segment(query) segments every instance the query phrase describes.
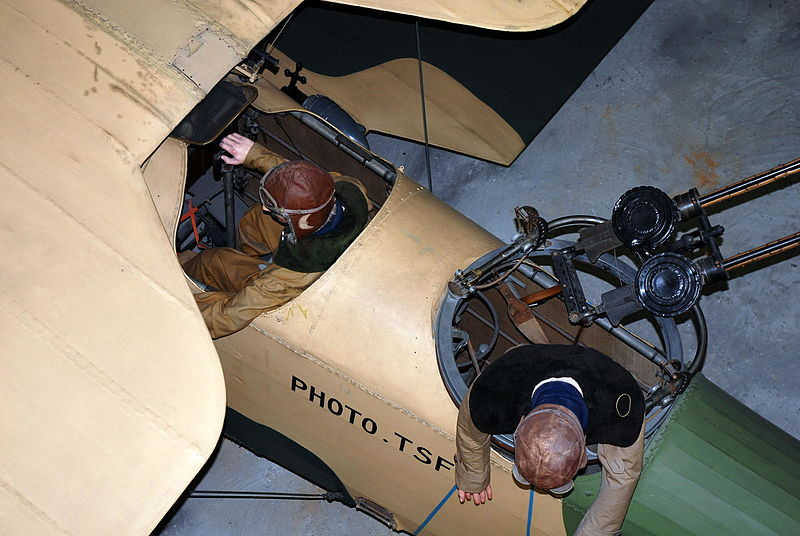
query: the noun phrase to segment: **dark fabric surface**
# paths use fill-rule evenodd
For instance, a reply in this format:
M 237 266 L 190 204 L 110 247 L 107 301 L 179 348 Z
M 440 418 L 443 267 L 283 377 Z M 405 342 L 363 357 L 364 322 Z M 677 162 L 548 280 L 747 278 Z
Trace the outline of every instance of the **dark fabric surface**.
M 551 377 L 571 377 L 580 385 L 589 410 L 589 423 L 586 431 L 588 444 L 601 443 L 627 447 L 635 441 L 641 428 L 644 412 L 644 398 L 634 378 L 621 366 L 605 355 L 593 349 L 570 345 L 525 345 L 513 349 L 490 365 L 476 380 L 471 388 L 470 409 L 474 425 L 485 434 L 512 434 L 521 418 L 531 410 L 531 393 L 536 384 Z
M 398 58 L 417 57 L 415 22 L 419 23 L 422 59 L 446 72 L 501 115 L 521 136 L 527 146 L 531 141 L 653 1 L 621 2 L 610 0 L 591 0 L 573 17 L 552 28 L 531 32 L 507 32 L 491 30 L 312 0 L 305 2 L 297 9 L 278 42 L 278 48 L 309 70 L 328 76 L 339 76 L 359 71 Z M 280 25 L 268 40 L 281 30 Z

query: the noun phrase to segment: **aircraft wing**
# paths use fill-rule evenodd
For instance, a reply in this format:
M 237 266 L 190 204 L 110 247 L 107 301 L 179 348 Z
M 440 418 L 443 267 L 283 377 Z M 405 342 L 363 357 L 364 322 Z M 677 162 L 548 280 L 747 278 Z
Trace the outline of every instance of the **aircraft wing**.
M 506 31 L 515 31 L 520 32 L 538 30 L 559 24 L 576 13 L 585 4 L 587 0 L 517 0 L 513 1 L 503 0 L 327 0 L 333 3 L 339 3 L 441 20 L 454 23 Z
M 302 71 L 306 81 L 301 90 L 309 94 L 322 94 L 332 99 L 346 110 L 369 131 L 376 131 L 421 142 L 425 141 L 419 89 L 419 66 L 416 59 L 402 58 L 345 76 L 326 76 L 307 70 Z M 491 108 L 442 70 L 423 62 L 429 142 L 433 145 L 505 165 L 509 165 L 526 146 L 516 131 Z M 272 74 L 266 71 L 256 85 L 260 94 L 253 104 L 263 111 L 274 111 L 300 107 L 277 89 L 287 83 L 283 73 Z M 285 66 L 293 66 L 295 62 L 276 48 L 272 53 Z
M 218 441 L 225 408 L 224 385 L 216 352 L 194 303 L 139 168 L 172 128 L 245 53 L 296 5 L 295 0 L 262 2 L 141 0 L 134 3 L 115 1 L 0 0 L 0 185 L 0 342 L 0 534 L 147 534 L 158 523 L 205 462 Z
M 0 0 L 0 137 L 0 245 L 4 253 L 0 259 L 0 401 L 0 534 L 143 534 L 151 531 L 206 461 L 217 442 L 225 407 L 224 387 L 217 355 L 190 293 L 142 175 L 141 166 L 177 124 L 242 57 L 297 6 L 299 0 L 137 0 L 26 1 Z M 349 3 L 471 24 L 487 20 L 508 30 L 553 23 L 579 8 L 581 2 L 522 2 L 510 7 L 499 1 L 412 2 L 408 8 L 377 0 Z

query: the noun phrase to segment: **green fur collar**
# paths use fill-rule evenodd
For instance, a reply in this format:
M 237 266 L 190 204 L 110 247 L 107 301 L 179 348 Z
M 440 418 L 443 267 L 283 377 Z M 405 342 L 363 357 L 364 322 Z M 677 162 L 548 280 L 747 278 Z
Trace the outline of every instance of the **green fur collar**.
M 368 215 L 368 210 L 366 200 L 358 187 L 349 182 L 341 181 L 335 184 L 336 191 L 335 196 L 345 209 L 343 219 L 336 228 L 329 232 L 319 236 L 309 236 L 293 244 L 282 238 L 273 260 L 275 264 L 293 271 L 305 273 L 321 272 L 327 270 L 338 258 L 366 226 Z

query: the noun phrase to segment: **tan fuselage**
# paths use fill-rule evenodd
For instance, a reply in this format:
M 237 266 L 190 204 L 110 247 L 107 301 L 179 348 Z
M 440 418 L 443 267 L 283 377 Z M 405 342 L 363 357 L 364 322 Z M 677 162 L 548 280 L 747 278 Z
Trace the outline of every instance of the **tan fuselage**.
M 394 512 L 398 527 L 413 532 L 453 487 L 454 432 L 457 408 L 446 391 L 437 366 L 433 326 L 443 292 L 456 269 L 500 245 L 498 240 L 401 174 L 389 198 L 371 224 L 328 272 L 290 304 L 260 316 L 246 330 L 215 341 L 225 372 L 228 406 L 249 418 L 282 433 L 315 453 L 337 474 L 354 498 L 365 497 Z M 462 505 L 452 496 L 424 530 L 430 534 L 466 530 L 481 533 L 522 533 L 527 519 L 528 490 L 517 487 L 510 476 L 510 462 L 495 453 L 492 457 L 496 500 L 485 506 Z M 534 525 L 538 534 L 564 535 L 560 500 L 537 494 Z

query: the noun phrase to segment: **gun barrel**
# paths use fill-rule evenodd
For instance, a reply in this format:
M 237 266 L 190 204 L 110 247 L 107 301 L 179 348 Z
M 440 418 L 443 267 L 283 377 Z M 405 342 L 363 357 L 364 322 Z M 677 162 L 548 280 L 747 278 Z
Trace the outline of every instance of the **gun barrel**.
M 753 262 L 767 258 L 800 245 L 800 232 L 798 232 L 745 252 L 740 253 L 723 260 L 722 265 L 723 269 L 727 271 L 745 266 Z
M 794 174 L 800 172 L 800 158 L 752 176 L 699 197 L 698 201 L 703 208 L 705 208 L 719 202 L 753 190 Z

